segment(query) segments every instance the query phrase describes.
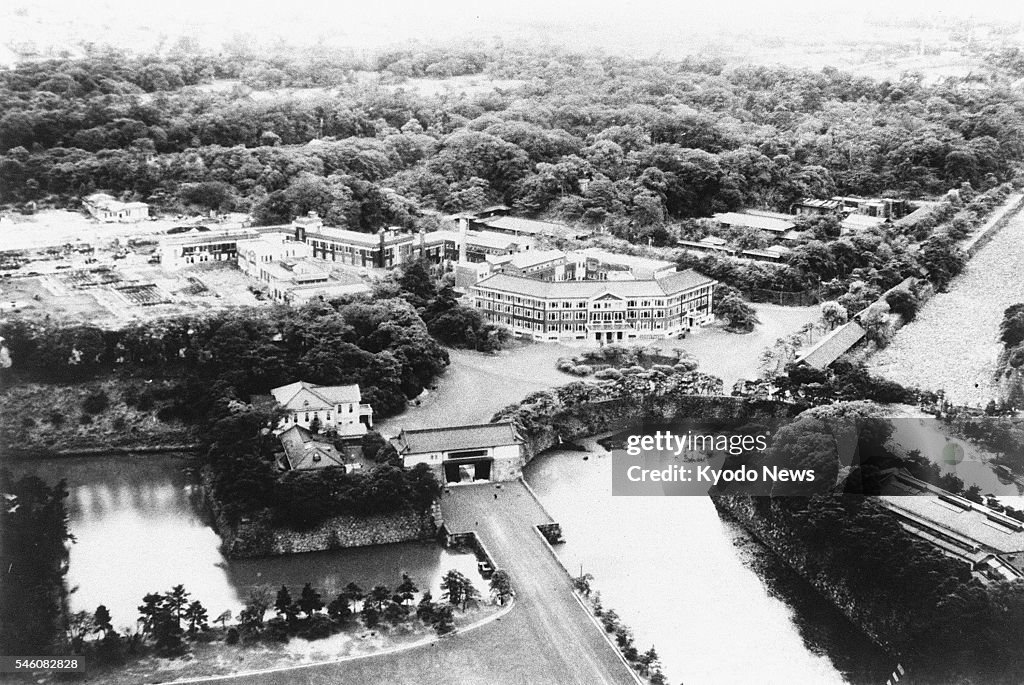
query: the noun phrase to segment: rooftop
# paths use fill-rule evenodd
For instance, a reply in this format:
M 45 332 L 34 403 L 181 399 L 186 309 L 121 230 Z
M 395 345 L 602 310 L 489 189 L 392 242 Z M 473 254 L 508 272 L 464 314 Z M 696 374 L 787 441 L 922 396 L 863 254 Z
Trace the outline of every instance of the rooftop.
M 467 245 L 485 248 L 506 250 L 531 241 L 527 238 L 514 236 L 504 233 L 485 231 L 466 231 Z M 424 234 L 424 243 L 428 245 L 435 245 L 441 242 L 450 242 L 456 244 L 461 240 L 459 231 L 441 230 Z
M 289 410 L 298 411 L 317 407 L 328 408 L 340 403 L 359 403 L 361 399 L 360 387 L 356 384 L 337 386 L 321 386 L 302 381 L 271 389 L 271 394 L 278 404 Z
M 307 231 L 307 237 L 315 239 L 320 237 L 347 243 L 373 247 L 379 246 L 381 238 L 379 233 L 366 233 L 339 228 L 326 227 L 312 228 Z M 385 231 L 385 244 L 390 244 L 406 242 L 412 242 L 416 237 L 411 234 L 398 232 L 394 230 Z
M 757 215 L 732 212 L 714 214 L 713 219 L 722 224 L 763 230 L 779 233 L 783 233 L 794 228 L 795 224 L 791 221 L 775 218 Z
M 392 442 L 400 454 L 419 454 L 472 449 L 521 444 L 521 439 L 510 422 L 412 430 L 403 430 Z
M 297 283 L 314 280 L 326 280 L 331 276 L 327 269 L 307 259 L 293 260 L 282 260 L 260 264 L 260 268 L 275 279 Z
M 668 269 L 676 269 L 675 262 L 624 254 L 615 253 L 596 247 L 589 247 L 577 252 L 588 258 L 605 263 L 628 266 L 631 270 L 638 270 L 656 272 Z
M 142 202 L 122 202 L 117 200 L 111 195 L 103 193 L 94 193 L 82 199 L 87 204 L 97 207 L 116 211 L 120 209 L 141 208 L 146 208 L 149 204 Z
M 530 235 L 534 235 L 542 233 L 553 233 L 565 230 L 567 228 L 562 224 L 535 220 L 518 217 L 506 216 L 483 219 L 480 223 L 496 229 Z
M 160 242 L 165 245 L 181 245 L 226 242 L 234 242 L 256 238 L 259 234 L 251 228 L 235 228 L 219 230 L 191 230 L 187 232 L 164 236 Z
M 881 500 L 890 507 L 909 512 L 953 533 L 970 539 L 990 549 L 1003 553 L 1024 553 L 1024 530 L 1018 530 L 1020 523 L 986 507 L 949 493 L 942 495 L 930 492 L 922 495 L 904 496 L 882 496 Z M 1022 559 L 1010 559 L 1017 566 Z
M 556 261 L 564 261 L 566 256 L 565 253 L 559 250 L 527 250 L 529 251 L 515 253 L 506 257 L 501 258 L 501 264 L 510 264 L 515 267 L 521 269 L 525 269 Z
M 679 293 L 701 286 L 713 284 L 714 280 L 701 275 L 691 269 L 670 274 L 660 279 L 639 280 L 541 281 L 536 279 L 504 274 L 495 274 L 478 282 L 474 287 L 484 289 L 495 290 L 520 295 L 543 298 L 592 298 L 608 293 L 622 297 L 662 297 Z
M 793 221 L 795 219 L 795 215 L 767 210 L 753 209 L 745 209 L 742 213 L 754 216 L 758 216 L 772 218 L 789 221 Z
M 841 201 L 832 199 L 826 200 L 811 198 L 805 198 L 795 204 L 799 206 L 828 209 L 838 209 L 841 205 Z
M 344 458 L 330 441 L 300 426 L 293 426 L 279 434 L 279 438 L 283 447 L 288 468 L 295 470 L 302 470 L 345 465 Z
M 809 350 L 798 357 L 795 363 L 803 362 L 817 369 L 825 369 L 853 347 L 865 336 L 866 330 L 855 321 L 850 321 L 823 338 Z

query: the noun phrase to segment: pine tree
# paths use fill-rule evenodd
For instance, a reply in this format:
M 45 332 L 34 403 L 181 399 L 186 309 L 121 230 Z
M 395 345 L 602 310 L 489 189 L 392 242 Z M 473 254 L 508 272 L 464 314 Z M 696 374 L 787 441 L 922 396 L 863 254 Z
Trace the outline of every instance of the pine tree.
M 365 596 L 363 589 L 359 585 L 354 582 L 350 582 L 344 589 L 342 594 L 344 595 L 351 604 L 352 613 L 355 613 L 357 609 L 357 603 L 361 601 Z
M 321 595 L 312 588 L 310 583 L 306 583 L 302 590 L 300 598 L 297 603 L 298 607 L 307 617 L 318 611 L 322 610 L 324 606 Z
M 403 573 L 401 583 L 396 589 L 396 591 L 401 598 L 403 603 L 407 605 L 413 600 L 418 589 L 415 583 L 408 574 Z
M 194 638 L 196 634 L 201 631 L 205 631 L 209 629 L 207 611 L 199 601 L 192 601 L 185 610 L 184 617 L 188 624 L 187 633 L 189 636 Z
M 378 612 L 383 611 L 383 604 L 389 600 L 391 595 L 389 588 L 383 585 L 378 585 L 371 590 L 368 596 L 369 600 L 373 601 L 374 605 Z
M 289 623 L 294 622 L 298 613 L 298 609 L 292 599 L 287 587 L 283 585 L 277 593 L 274 608 L 278 616 L 286 619 Z
M 111 622 L 111 616 L 108 609 L 103 605 L 99 605 L 95 611 L 93 620 L 95 627 L 93 632 L 102 632 L 104 637 L 113 630 Z

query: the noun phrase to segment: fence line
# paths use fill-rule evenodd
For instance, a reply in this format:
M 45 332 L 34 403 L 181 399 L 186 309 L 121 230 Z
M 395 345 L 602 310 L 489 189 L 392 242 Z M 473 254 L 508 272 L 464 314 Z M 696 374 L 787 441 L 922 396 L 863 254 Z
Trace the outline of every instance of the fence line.
M 754 288 L 744 290 L 745 297 L 752 302 L 759 302 L 790 306 L 810 306 L 820 303 L 820 292 L 816 290 L 792 291 L 784 291 Z

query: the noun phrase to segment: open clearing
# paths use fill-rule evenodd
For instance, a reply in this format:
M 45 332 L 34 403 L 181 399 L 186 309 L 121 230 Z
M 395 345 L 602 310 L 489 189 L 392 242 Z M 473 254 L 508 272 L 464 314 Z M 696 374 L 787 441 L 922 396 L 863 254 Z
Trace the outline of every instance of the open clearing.
M 384 435 L 397 435 L 401 430 L 484 423 L 489 422 L 494 413 L 508 405 L 518 402 L 532 392 L 565 384 L 579 379 L 560 372 L 554 367 L 558 358 L 576 355 L 580 350 L 559 344 L 517 342 L 510 348 L 494 354 L 488 354 L 464 350 L 449 349 L 451 364 L 437 381 L 436 388 L 425 392 L 419 399 L 419 405 L 410 407 L 403 414 L 376 423 L 376 429 Z
M 420 396 L 418 405 L 410 407 L 402 414 L 376 423 L 376 429 L 384 435 L 396 435 L 402 429 L 415 429 L 488 422 L 496 411 L 521 400 L 530 393 L 584 379 L 558 371 L 555 366 L 560 357 L 572 357 L 594 346 L 517 342 L 510 348 L 495 354 L 449 349 L 451 364 L 437 381 L 436 387 Z M 750 334 L 729 333 L 716 326 L 696 331 L 684 340 L 639 341 L 664 349 L 681 348 L 698 358 L 699 370 L 724 378 L 726 393 L 738 378 L 757 378 L 760 355 L 779 338 L 795 332 L 805 324 L 819 319 L 819 307 L 789 307 L 766 304 L 754 304 L 762 323 Z
M 752 332 L 744 334 L 729 332 L 717 325 L 695 330 L 683 340 L 672 340 L 656 341 L 655 345 L 661 349 L 682 348 L 699 360 L 698 370 L 722 378 L 726 394 L 730 391 L 733 384 L 740 379 L 755 379 L 759 377 L 759 367 L 761 356 L 765 349 L 772 347 L 779 338 L 786 337 L 796 332 L 807 323 L 817 322 L 820 318 L 820 310 L 818 306 L 796 307 L 759 303 L 752 303 L 760 322 Z
M 1024 279 L 1021 274 L 1024 256 L 1024 213 L 1019 213 L 968 262 L 964 272 L 953 281 L 947 292 L 938 294 L 924 305 L 915 320 L 901 329 L 889 346 L 868 360 L 870 371 L 897 382 L 934 391 L 943 390 L 953 403 L 972 406 L 981 405 L 1002 395 L 995 378 L 997 363 L 1002 346 L 998 339 L 999 326 L 1005 309 L 1012 304 L 1024 301 Z

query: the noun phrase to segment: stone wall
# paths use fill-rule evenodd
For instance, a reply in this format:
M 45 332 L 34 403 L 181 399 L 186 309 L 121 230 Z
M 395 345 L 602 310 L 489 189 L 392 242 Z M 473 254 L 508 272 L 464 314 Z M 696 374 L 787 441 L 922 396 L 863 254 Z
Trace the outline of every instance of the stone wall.
M 775 515 L 774 504 L 755 508 L 753 498 L 746 496 L 721 496 L 713 498 L 716 506 L 724 515 L 736 521 L 828 599 L 874 643 L 891 653 L 895 653 L 894 644 L 912 628 L 912 617 L 903 615 L 894 607 L 880 605 L 869 597 L 855 596 L 844 583 L 825 573 L 798 535 L 786 527 L 781 517 Z
M 652 395 L 643 399 L 627 396 L 600 401 L 569 404 L 549 414 L 542 421 L 532 420 L 529 426 L 522 426 L 520 431 L 525 440 L 525 463 L 543 452 L 559 445 L 604 432 L 623 430 L 640 425 L 655 423 L 670 423 L 676 420 L 695 419 L 703 421 L 736 421 L 794 416 L 807 407 L 780 402 L 753 400 L 739 397 L 709 396 L 656 397 Z
M 222 540 L 222 552 L 229 558 L 261 557 L 430 539 L 434 539 L 441 523 L 440 507 L 435 503 L 431 510 L 420 512 L 405 510 L 390 513 L 365 516 L 342 515 L 330 518 L 310 530 L 298 531 L 272 525 L 266 516 L 246 518 L 237 523 L 230 523 L 213 495 L 208 473 L 204 472 L 202 480 L 205 498 L 212 513 L 216 529 Z
M 499 458 L 494 460 L 491 469 L 491 481 L 512 481 L 521 477 L 522 469 L 526 462 L 526 459 L 521 449 L 519 456 L 512 458 Z
M 1009 197 L 1005 203 L 996 209 L 981 228 L 961 246 L 964 251 L 970 258 L 994 237 L 1024 206 L 1024 194 L 1015 193 Z

